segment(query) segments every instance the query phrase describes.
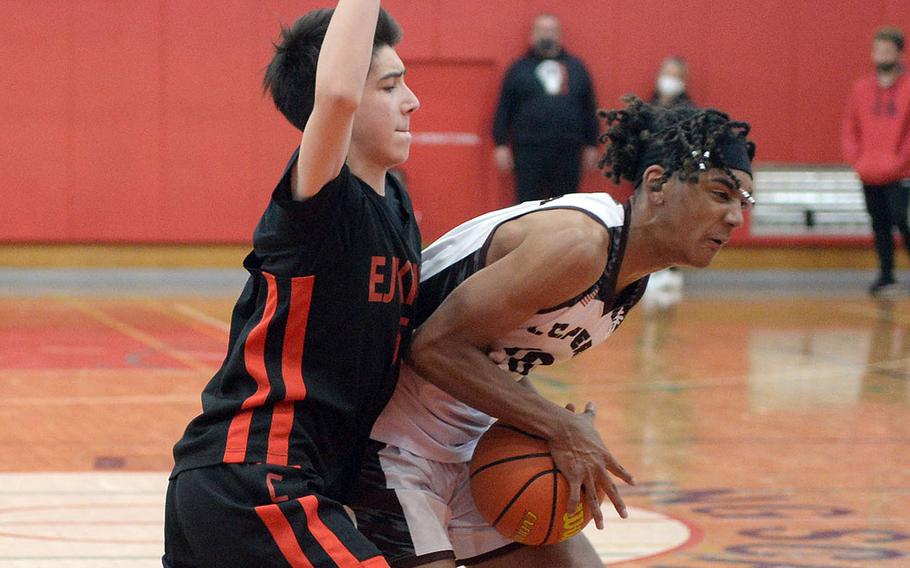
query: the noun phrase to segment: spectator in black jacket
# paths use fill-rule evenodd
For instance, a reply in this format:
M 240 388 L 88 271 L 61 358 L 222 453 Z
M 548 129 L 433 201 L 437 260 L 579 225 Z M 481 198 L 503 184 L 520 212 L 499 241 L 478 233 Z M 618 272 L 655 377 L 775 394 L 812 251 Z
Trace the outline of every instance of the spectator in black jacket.
M 559 20 L 551 14 L 540 14 L 534 20 L 530 35 L 531 49 L 510 67 L 505 77 L 494 121 L 493 134 L 495 142 L 494 161 L 501 172 L 515 171 L 517 202 L 549 198 L 577 191 L 582 170 L 595 168 L 599 159 L 597 147 L 598 127 L 594 89 L 588 71 L 581 60 L 565 52 L 561 43 L 561 30 Z

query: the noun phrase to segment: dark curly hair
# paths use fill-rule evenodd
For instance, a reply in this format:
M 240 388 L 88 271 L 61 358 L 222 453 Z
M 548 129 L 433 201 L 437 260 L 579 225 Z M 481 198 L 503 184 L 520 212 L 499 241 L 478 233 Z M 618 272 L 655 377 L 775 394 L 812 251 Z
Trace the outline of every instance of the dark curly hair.
M 638 177 L 644 160 L 658 152 L 660 157 L 651 162 L 660 165 L 666 170 L 661 180 L 662 185 L 675 173 L 685 182 L 697 182 L 699 172 L 706 168 L 719 168 L 732 178 L 738 187 L 738 181 L 724 161 L 721 146 L 732 142 L 745 144 L 750 162 L 755 156 L 755 143 L 746 139 L 751 128 L 747 122 L 732 121 L 727 114 L 714 109 L 699 109 L 688 107 L 663 108 L 648 104 L 631 94 L 621 99 L 627 104 L 624 109 L 600 110 L 597 114 L 605 121 L 606 131 L 598 140 L 608 146 L 598 165 L 616 184 L 623 178 L 640 185 Z
M 317 62 L 323 41 L 334 9 L 316 9 L 302 16 L 289 28 L 282 26 L 280 40 L 274 44 L 275 53 L 266 70 L 263 80 L 264 91 L 270 92 L 276 107 L 297 128 L 302 131 L 313 109 L 315 94 L 315 82 Z M 395 46 L 401 41 L 402 31 L 399 24 L 381 7 L 374 37 L 373 48 L 374 54 L 380 46 Z

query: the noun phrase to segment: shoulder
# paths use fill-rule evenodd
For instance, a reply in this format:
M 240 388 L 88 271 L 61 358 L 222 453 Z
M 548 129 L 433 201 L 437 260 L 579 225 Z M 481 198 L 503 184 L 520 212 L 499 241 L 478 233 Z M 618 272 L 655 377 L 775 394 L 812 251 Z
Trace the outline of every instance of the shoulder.
M 325 184 L 321 190 L 314 195 L 302 200 L 294 199 L 291 192 L 290 171 L 286 171 L 284 175 L 277 184 L 254 232 L 254 242 L 295 242 L 301 238 L 307 238 L 315 233 L 326 231 L 326 227 L 338 225 L 353 221 L 359 216 L 349 214 L 363 208 L 362 192 L 357 190 L 357 180 L 345 165 L 337 177 Z
M 598 266 L 602 266 L 601 258 L 606 259 L 609 243 L 609 232 L 602 224 L 583 211 L 568 209 L 564 210 L 556 209 L 543 211 L 551 228 L 545 238 L 552 243 L 550 247 L 561 252 L 569 257 L 572 262 L 581 263 L 591 260 Z
M 536 66 L 537 58 L 529 54 L 524 54 L 515 60 L 509 67 L 509 72 L 512 73 L 526 70 Z
M 356 189 L 358 184 L 357 178 L 351 172 L 345 163 L 336 177 L 330 180 L 315 194 L 304 199 L 295 199 L 292 194 L 291 183 L 291 175 L 293 170 L 288 170 L 279 182 L 272 195 L 273 203 L 285 210 L 302 212 L 307 210 L 316 208 L 326 203 L 343 199 L 352 195 L 352 189 Z
M 567 52 L 563 52 L 563 58 L 565 62 L 577 67 L 578 68 L 586 71 L 586 65 L 582 59 L 572 54 Z
M 544 309 L 565 302 L 588 289 L 601 278 L 609 258 L 610 246 L 609 232 L 604 226 L 580 211 L 566 210 L 551 210 L 540 213 L 544 223 L 536 229 L 525 250 L 526 255 L 530 252 L 533 258 L 527 263 L 537 267 L 539 276 L 527 278 L 538 284 L 542 291 L 537 308 Z
M 535 255 L 542 263 L 553 266 L 555 270 L 561 268 L 587 274 L 588 269 L 601 270 L 606 260 L 609 250 L 609 233 L 602 224 L 583 211 L 559 208 L 561 209 L 544 209 L 528 215 L 504 226 L 503 243 L 507 249 L 516 250 L 520 248 L 524 254 Z

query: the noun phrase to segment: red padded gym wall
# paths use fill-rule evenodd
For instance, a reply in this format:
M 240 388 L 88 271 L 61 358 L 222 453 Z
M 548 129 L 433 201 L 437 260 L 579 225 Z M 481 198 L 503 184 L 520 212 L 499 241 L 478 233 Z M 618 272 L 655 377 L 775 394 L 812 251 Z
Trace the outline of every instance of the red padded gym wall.
M 6 242 L 246 242 L 298 136 L 262 95 L 260 80 L 280 24 L 328 2 L 295 1 L 82 0 L 78 2 L 0 2 L 0 93 L 0 198 L 4 202 L 0 238 Z M 622 93 L 650 94 L 657 65 L 668 54 L 683 55 L 690 63 L 690 91 L 698 104 L 716 106 L 752 122 L 761 162 L 840 163 L 839 130 L 843 102 L 853 79 L 869 71 L 870 37 L 876 27 L 890 22 L 910 33 L 910 13 L 904 0 L 765 0 L 761 2 L 622 0 L 459 0 L 388 0 L 384 4 L 406 29 L 400 53 L 410 68 L 408 79 L 425 105 L 414 118 L 416 136 L 411 159 L 404 167 L 427 240 L 468 217 L 510 202 L 511 181 L 491 168 L 489 126 L 504 68 L 525 49 L 531 16 L 547 10 L 562 18 L 567 49 L 583 57 L 591 70 L 602 106 L 616 105 Z M 614 190 L 593 172 L 584 179 L 585 191 Z

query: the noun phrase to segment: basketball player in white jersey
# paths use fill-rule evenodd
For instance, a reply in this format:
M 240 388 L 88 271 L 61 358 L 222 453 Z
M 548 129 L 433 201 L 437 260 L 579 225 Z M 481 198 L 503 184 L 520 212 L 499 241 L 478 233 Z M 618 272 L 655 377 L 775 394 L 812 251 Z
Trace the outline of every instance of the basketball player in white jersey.
M 617 204 L 606 194 L 571 194 L 543 202 L 528 202 L 481 216 L 450 231 L 424 251 L 416 317 L 418 326 L 395 393 L 374 426 L 372 454 L 367 456 L 352 504 L 359 527 L 382 551 L 392 568 L 451 568 L 458 564 L 499 568 L 604 566 L 583 534 L 549 547 L 525 547 L 502 536 L 477 513 L 469 488 L 468 463 L 479 436 L 497 419 L 547 440 L 556 465 L 570 483 L 569 511 L 585 495 L 599 529 L 604 527 L 596 492 L 604 491 L 621 517 L 627 512 L 610 474 L 632 484 L 632 476 L 614 459 L 593 426 L 594 407 L 590 402 L 581 414 L 548 401 L 528 385 L 527 375 L 535 366 L 557 364 L 607 339 L 641 297 L 650 273 L 675 265 L 706 267 L 743 221 L 743 211 L 751 205 L 753 143 L 747 140 L 749 126 L 713 109 L 661 109 L 628 97 L 626 108 L 602 113 L 609 128 L 600 140 L 609 144 L 600 165 L 613 180 L 630 179 L 636 184 L 636 194 L 626 205 Z

